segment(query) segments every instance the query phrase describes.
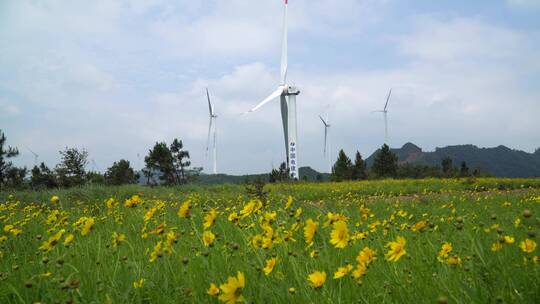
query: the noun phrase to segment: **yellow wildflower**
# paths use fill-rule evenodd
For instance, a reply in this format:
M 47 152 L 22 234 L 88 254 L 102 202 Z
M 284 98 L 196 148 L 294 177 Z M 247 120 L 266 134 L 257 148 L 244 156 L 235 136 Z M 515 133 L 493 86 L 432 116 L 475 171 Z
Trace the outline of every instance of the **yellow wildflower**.
M 205 230 L 202 237 L 204 245 L 204 246 L 208 247 L 209 246 L 213 243 L 215 239 L 215 235 L 209 230 L 206 231 Z
M 310 284 L 313 288 L 321 288 L 325 282 L 326 278 L 326 272 L 323 272 L 317 271 L 308 275 L 308 280 Z
M 16 237 L 23 233 L 24 232 L 20 229 L 15 228 L 11 229 L 10 233 L 14 236 Z
M 397 262 L 402 256 L 406 254 L 405 247 L 406 241 L 403 237 L 399 236 L 398 236 L 396 240 L 397 241 L 392 241 L 387 244 L 386 247 L 389 247 L 389 250 L 385 256 L 385 257 L 388 261 Z
M 355 270 L 352 271 L 351 276 L 355 279 L 359 279 L 366 274 L 367 270 L 366 264 L 362 263 L 359 263 L 355 269 Z
M 64 246 L 68 247 L 74 239 L 74 235 L 72 234 L 68 234 L 65 238 L 63 244 Z
M 203 225 L 204 229 L 207 229 L 211 227 L 215 222 L 217 216 L 217 212 L 215 209 L 211 209 L 205 216 Z
M 178 211 L 178 216 L 182 218 L 186 218 L 190 217 L 190 211 L 191 205 L 190 207 L 191 200 L 188 199 L 181 205 Z
M 338 221 L 333 224 L 333 229 L 331 233 L 331 238 L 330 243 L 334 245 L 336 249 L 337 248 L 343 249 L 344 248 L 348 245 L 349 240 L 349 236 L 348 229 L 346 222 L 342 221 Z
M 531 239 L 526 239 L 526 240 L 521 242 L 520 244 L 520 248 L 521 248 L 523 252 L 530 253 L 534 252 L 534 249 L 535 251 L 537 245 L 535 241 Z
M 126 239 L 126 235 L 124 234 L 118 234 L 117 232 L 113 232 L 112 239 L 112 245 L 113 247 L 117 247 L 122 242 Z
M 414 232 L 419 232 L 423 231 L 427 225 L 427 222 L 423 220 L 414 224 L 412 228 L 410 229 Z
M 149 232 L 147 233 L 151 234 L 160 235 L 164 233 L 166 225 L 164 224 L 166 223 L 161 223 L 161 224 L 156 227 L 156 228 Z
M 333 279 L 339 279 L 347 275 L 353 268 L 354 267 L 350 264 L 347 265 L 343 267 L 339 267 L 337 271 L 334 274 Z
M 266 266 L 261 270 L 266 274 L 264 275 L 269 275 L 273 270 L 277 262 L 277 258 L 275 257 L 269 258 L 271 259 L 266 260 Z
M 236 277 L 229 277 L 227 283 L 220 285 L 221 292 L 223 293 L 219 296 L 219 300 L 229 304 L 243 301 L 244 299 L 242 295 L 242 292 L 245 286 L 245 278 L 243 272 L 238 272 Z
M 228 221 L 235 222 L 239 221 L 240 219 L 239 214 L 238 216 L 237 212 L 233 211 L 228 217 Z
M 87 218 L 81 231 L 81 235 L 83 235 L 84 236 L 89 234 L 93 227 L 95 222 L 93 217 L 89 217 L 91 218 Z
M 210 296 L 215 296 L 219 294 L 220 292 L 219 288 L 213 283 L 211 283 L 211 284 L 208 290 L 207 289 L 207 294 L 212 295 Z
M 289 209 L 292 206 L 293 202 L 293 197 L 289 195 L 285 206 L 285 210 Z
M 43 242 L 41 246 L 38 248 L 41 250 L 47 252 L 51 251 L 58 242 L 62 237 L 65 232 L 65 229 L 62 229 L 57 232 L 57 233 L 50 237 L 47 241 Z
M 504 242 L 507 244 L 511 244 L 515 242 L 515 241 L 514 237 L 508 236 L 504 236 Z
M 372 250 L 366 246 L 361 250 L 356 258 L 356 260 L 359 264 L 363 264 L 367 265 L 377 258 L 375 257 L 376 253 L 374 250 Z
M 50 200 L 51 204 L 55 205 L 56 204 L 58 203 L 60 199 L 59 198 L 59 197 L 55 195 L 51 197 Z
M 313 244 L 313 238 L 315 233 L 318 226 L 318 222 L 314 222 L 311 218 L 307 220 L 306 219 L 304 230 L 304 236 L 307 244 L 310 246 Z
M 461 265 L 462 261 L 461 260 L 458 256 L 452 256 L 447 259 L 447 263 L 452 266 L 457 266 Z
M 144 278 L 140 278 L 142 279 L 133 282 L 133 287 L 137 289 L 142 287 L 144 285 L 145 281 L 145 279 Z
M 144 221 L 147 222 L 152 218 L 154 214 L 157 210 L 157 209 L 158 208 L 154 207 L 150 209 L 146 212 L 146 213 L 144 217 Z
M 240 213 L 241 218 L 244 218 L 250 215 L 255 209 L 256 204 L 255 201 L 249 201 L 240 212 Z
M 8 224 L 9 225 L 5 225 L 3 229 L 5 231 L 3 232 L 9 233 L 13 228 L 14 230 L 14 225 Z
M 153 250 L 150 254 L 150 262 L 154 262 L 155 261 L 162 256 L 162 251 L 163 243 L 162 241 L 158 241 L 158 243 L 154 246 Z
M 439 250 L 438 257 L 439 261 L 443 261 L 443 259 L 446 259 L 451 251 L 453 250 L 452 244 L 448 242 L 445 242 L 442 246 L 440 252 Z
M 113 198 L 109 198 L 105 203 L 107 207 L 108 208 L 110 209 L 114 207 L 118 202 Z
M 491 251 L 495 252 L 502 249 L 503 248 L 503 244 L 497 241 L 498 242 L 496 242 L 492 244 Z

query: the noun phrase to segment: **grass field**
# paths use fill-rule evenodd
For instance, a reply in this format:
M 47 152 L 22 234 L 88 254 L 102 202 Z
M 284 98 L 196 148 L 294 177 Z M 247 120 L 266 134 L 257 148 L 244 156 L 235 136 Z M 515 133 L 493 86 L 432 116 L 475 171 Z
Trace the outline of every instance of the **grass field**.
M 55 191 L 0 193 L 0 303 L 183 303 L 213 303 L 240 300 L 253 303 L 540 303 L 540 250 L 537 246 L 540 223 L 540 179 L 474 179 L 452 180 L 429 179 L 425 180 L 389 180 L 342 183 L 306 183 L 269 185 L 267 200 L 248 199 L 242 186 L 230 185 L 205 187 L 149 188 L 138 186 L 106 187 L 95 186 Z

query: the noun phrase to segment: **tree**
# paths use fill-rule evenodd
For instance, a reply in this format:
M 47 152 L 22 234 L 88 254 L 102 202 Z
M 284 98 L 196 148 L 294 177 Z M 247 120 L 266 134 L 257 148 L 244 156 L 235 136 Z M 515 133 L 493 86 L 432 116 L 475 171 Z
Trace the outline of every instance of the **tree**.
M 465 177 L 470 176 L 469 171 L 469 169 L 465 161 L 462 161 L 460 169 L 460 175 L 461 177 Z
M 66 147 L 64 151 L 58 151 L 61 155 L 61 163 L 57 165 L 55 169 L 58 179 L 60 186 L 67 187 L 77 186 L 82 185 L 86 182 L 87 178 L 85 169 L 88 163 L 88 153 L 85 149 L 79 150 L 76 148 L 70 148 Z
M 282 182 L 290 180 L 290 177 L 289 170 L 287 167 L 285 162 L 283 162 L 278 169 L 272 169 L 272 171 L 269 176 L 269 182 L 271 183 Z
M 114 162 L 112 166 L 108 168 L 105 174 L 105 180 L 107 184 L 112 185 L 132 184 L 137 183 L 139 176 L 135 172 L 131 166 L 129 161 L 122 159 L 117 162 Z
M 415 164 L 405 163 L 399 165 L 397 175 L 398 178 L 419 178 L 436 177 L 440 177 L 441 175 L 440 167 L 432 167 L 425 165 L 419 164 Z
M 453 167 L 453 162 L 451 158 L 450 157 L 446 157 L 442 160 L 441 164 L 442 168 L 443 175 L 444 173 L 447 177 L 448 176 L 452 175 Z
M 97 171 L 88 171 L 86 174 L 86 181 L 90 184 L 105 184 L 106 182 L 104 174 L 101 173 Z
M 14 188 L 20 188 L 24 186 L 25 184 L 25 178 L 27 173 L 27 169 L 25 168 L 20 168 L 12 166 L 6 171 L 5 178 L 5 184 L 7 187 Z
M 47 167 L 43 161 L 39 166 L 35 165 L 31 171 L 31 183 L 34 188 L 51 188 L 58 187 L 58 183 L 54 174 L 54 172 Z
M 170 185 L 187 183 L 190 176 L 187 176 L 195 172 L 195 176 L 201 171 L 197 170 L 188 171 L 188 167 L 192 164 L 189 160 L 190 156 L 188 151 L 184 149 L 182 141 L 175 138 L 169 148 L 165 142 L 156 143 L 145 158 L 146 167 L 143 171 L 148 180 L 153 179 L 153 175 L 156 173 L 160 174 L 159 179 L 165 184 Z
M 197 182 L 198 181 L 202 171 L 203 171 L 203 167 L 193 167 L 193 168 L 185 170 L 186 182 L 189 183 Z
M 375 175 L 379 177 L 396 177 L 398 168 L 398 159 L 396 155 L 391 151 L 388 145 L 384 144 L 379 151 L 375 157 L 373 165 L 372 170 Z
M 350 180 L 352 177 L 353 170 L 353 166 L 351 160 L 345 153 L 342 149 L 339 152 L 338 157 L 333 167 L 332 168 L 332 180 L 337 181 Z
M 157 141 L 153 148 L 149 150 L 149 154 L 145 158 L 146 169 L 151 173 L 153 178 L 154 173 L 159 173 L 159 179 L 164 183 L 168 185 L 175 184 L 176 180 L 176 176 L 172 153 L 171 152 L 166 143 L 163 142 L 159 143 Z
M 174 139 L 170 147 L 172 155 L 173 161 L 173 165 L 175 169 L 175 174 L 177 183 L 182 184 L 187 183 L 186 169 L 191 165 L 189 152 L 187 150 L 183 150 L 183 141 L 176 139 Z
M 18 149 L 10 146 L 5 147 L 7 139 L 4 133 L 0 129 L 0 190 L 4 184 L 5 185 L 9 184 L 11 185 L 15 183 L 15 181 L 9 179 L 19 176 L 19 171 L 13 168 L 13 163 L 8 159 L 18 156 L 19 152 Z
M 355 180 L 363 180 L 367 179 L 366 164 L 361 155 L 357 150 L 355 157 L 355 161 L 352 170 L 352 179 Z
M 245 190 L 246 193 L 249 198 L 253 198 L 258 199 L 265 203 L 266 203 L 266 198 L 269 191 L 265 190 L 266 182 L 259 176 L 254 179 L 254 181 L 249 181 L 251 180 L 247 179 L 244 186 Z

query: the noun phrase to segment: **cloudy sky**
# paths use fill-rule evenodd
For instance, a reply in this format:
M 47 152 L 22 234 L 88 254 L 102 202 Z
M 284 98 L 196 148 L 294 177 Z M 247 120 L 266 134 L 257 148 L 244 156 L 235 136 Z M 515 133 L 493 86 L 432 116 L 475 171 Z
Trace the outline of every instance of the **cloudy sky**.
M 0 127 L 8 137 L 8 143 L 21 149 L 16 164 L 31 166 L 35 160 L 24 145 L 38 153 L 40 160 L 53 167 L 59 160 L 58 151 L 67 146 L 87 148 L 98 169 L 103 170 L 121 158 L 129 159 L 137 169 L 141 167 L 143 157 L 155 142 L 181 138 L 192 155 L 192 164 L 210 169 L 212 164 L 204 156 L 209 115 L 203 89 L 208 86 L 218 114 L 218 168 L 220 172 L 238 174 L 268 171 L 283 160 L 284 154 L 279 105 L 275 102 L 249 115 L 240 115 L 273 91 L 278 83 L 283 6 L 281 0 L 160 0 L 34 1 L 0 0 Z M 289 80 L 301 89 L 298 100 L 299 162 L 324 172 L 328 167 L 323 155 L 323 126 L 318 117 L 330 106 L 332 154 L 340 148 L 351 154 L 358 149 L 366 157 L 382 144 L 384 137 L 383 116 L 371 111 L 382 108 L 389 88 L 394 88 L 389 108 L 389 143 L 394 148 L 410 141 L 429 151 L 437 147 L 456 144 L 473 144 L 483 147 L 502 145 L 531 152 L 540 145 L 540 0 L 445 0 L 435 1 L 369 0 L 289 0 Z

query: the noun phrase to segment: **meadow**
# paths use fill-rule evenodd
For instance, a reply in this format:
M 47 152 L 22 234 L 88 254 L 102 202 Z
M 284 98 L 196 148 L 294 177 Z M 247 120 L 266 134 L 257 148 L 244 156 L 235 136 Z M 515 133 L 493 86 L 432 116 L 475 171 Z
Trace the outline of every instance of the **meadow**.
M 337 183 L 296 183 L 267 185 L 265 198 L 248 197 L 241 185 L 163 187 L 123 186 L 116 187 L 88 186 L 63 190 L 14 192 L 0 192 L 0 303 L 214 303 L 242 301 L 252 303 L 540 303 L 540 250 L 537 246 L 540 223 L 540 179 L 486 179 L 387 180 Z

